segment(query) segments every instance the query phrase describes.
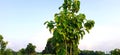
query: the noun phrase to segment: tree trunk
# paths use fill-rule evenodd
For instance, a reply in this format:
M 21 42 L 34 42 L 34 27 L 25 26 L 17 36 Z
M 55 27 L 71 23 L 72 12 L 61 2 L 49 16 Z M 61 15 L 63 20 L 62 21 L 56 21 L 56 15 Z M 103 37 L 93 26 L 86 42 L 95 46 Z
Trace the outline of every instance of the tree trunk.
M 70 45 L 70 55 L 72 55 L 72 42 Z
M 65 42 L 66 54 L 64 55 L 67 55 L 67 48 L 66 39 Z

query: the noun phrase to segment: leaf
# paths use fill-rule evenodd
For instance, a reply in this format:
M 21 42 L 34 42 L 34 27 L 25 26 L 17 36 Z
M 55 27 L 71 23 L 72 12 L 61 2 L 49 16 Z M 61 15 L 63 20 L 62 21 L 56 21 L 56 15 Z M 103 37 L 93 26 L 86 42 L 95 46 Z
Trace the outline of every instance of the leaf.
M 48 23 L 48 22 L 47 20 L 44 24 L 44 25 Z
M 59 43 L 56 43 L 56 46 L 59 46 Z
M 54 26 L 55 22 L 51 21 L 49 22 L 47 21 L 43 24 L 47 24 L 47 28 L 49 28 L 50 33 L 51 31 L 54 27 L 55 25 Z
M 92 20 L 86 20 L 88 21 L 84 24 L 85 28 L 89 30 L 93 27 L 94 27 L 95 22 Z
M 81 12 L 78 16 L 77 14 L 78 22 L 84 22 L 82 21 L 86 19 L 86 18 L 85 14 L 81 14 Z
M 88 29 L 84 29 L 89 33 L 90 33 Z

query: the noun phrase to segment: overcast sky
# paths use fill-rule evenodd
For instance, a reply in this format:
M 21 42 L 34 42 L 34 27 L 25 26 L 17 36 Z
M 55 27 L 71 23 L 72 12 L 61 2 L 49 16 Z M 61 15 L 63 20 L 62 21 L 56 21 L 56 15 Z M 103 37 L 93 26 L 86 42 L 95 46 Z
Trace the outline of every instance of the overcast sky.
M 31 43 L 37 47 L 36 50 L 40 52 L 41 51 L 43 50 L 46 44 L 48 38 L 52 37 L 52 36 L 49 32 L 45 25 L 43 25 L 45 21 L 49 20 L 53 20 L 54 18 L 54 14 L 59 12 L 58 8 L 63 2 L 63 0 L 0 0 L 0 34 L 3 35 L 4 39 L 4 40 L 9 42 L 7 46 L 7 47 L 17 51 L 22 48 L 25 48 L 29 42 L 30 43 Z M 86 15 L 87 19 L 93 19 L 95 22 L 95 26 L 90 32 L 90 34 L 86 34 L 82 40 L 80 42 L 79 48 L 83 50 L 83 49 L 94 50 L 98 50 L 107 51 L 111 50 L 115 48 L 120 48 L 120 28 L 120 0 L 81 0 L 81 2 L 80 13 L 84 13 Z

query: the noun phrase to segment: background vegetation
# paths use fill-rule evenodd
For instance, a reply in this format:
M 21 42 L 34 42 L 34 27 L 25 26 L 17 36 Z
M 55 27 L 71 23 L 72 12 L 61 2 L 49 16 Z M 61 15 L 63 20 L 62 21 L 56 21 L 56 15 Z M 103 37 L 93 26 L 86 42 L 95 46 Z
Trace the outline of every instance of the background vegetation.
M 6 47 L 8 43 L 9 42 L 4 41 L 4 39 L 2 35 L 0 35 L 0 55 L 55 55 L 55 50 L 53 48 L 55 47 L 50 45 L 51 44 L 50 39 L 48 41 L 46 45 L 45 50 L 44 50 L 41 52 L 36 52 L 35 50 L 36 46 L 31 43 L 28 43 L 27 47 L 26 48 L 22 48 L 18 51 L 15 51 L 9 48 L 6 48 Z M 120 49 L 116 48 L 117 49 L 112 50 L 108 53 L 106 53 L 102 51 L 86 50 L 80 50 L 79 54 L 77 55 L 120 55 Z

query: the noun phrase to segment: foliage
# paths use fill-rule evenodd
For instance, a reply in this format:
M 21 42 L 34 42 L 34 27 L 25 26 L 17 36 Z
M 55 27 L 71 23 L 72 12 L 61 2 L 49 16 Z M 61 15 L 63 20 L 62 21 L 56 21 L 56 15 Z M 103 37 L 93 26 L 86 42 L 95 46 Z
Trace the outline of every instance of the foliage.
M 4 55 L 13 55 L 13 50 L 11 49 L 6 49 L 4 53 Z
M 21 49 L 20 49 L 18 53 L 20 54 L 18 55 L 25 55 L 26 53 L 25 49 L 23 48 Z
M 85 50 L 81 51 L 79 55 L 105 55 L 105 53 L 101 51 L 96 51 L 88 50 Z
M 0 54 L 4 54 L 5 48 L 6 50 L 6 44 L 7 46 L 8 42 L 5 42 L 3 39 L 2 35 L 0 35 Z
M 42 52 L 42 54 L 50 54 L 48 53 L 52 54 L 55 54 L 55 47 L 53 43 L 51 42 L 53 42 L 53 38 L 49 38 L 48 40 L 45 48 Z
M 95 54 L 98 55 L 105 55 L 105 53 L 101 51 L 95 51 Z
M 35 48 L 37 47 L 31 44 L 33 43 L 29 43 L 26 48 L 25 51 L 28 55 L 35 55 L 36 53 Z M 22 49 L 22 53 L 24 53 L 24 49 Z
M 115 49 L 111 51 L 110 50 L 111 55 L 120 55 L 120 49 Z
M 46 21 L 45 24 L 47 24 L 47 28 L 49 28 L 49 31 L 53 33 L 53 37 L 52 38 L 54 39 L 52 43 L 55 47 L 54 49 L 56 50 L 56 54 L 59 55 L 78 55 L 79 51 L 78 44 L 79 44 L 79 40 L 82 39 L 85 34 L 85 32 L 88 32 L 89 34 L 89 30 L 93 27 L 94 27 L 94 23 L 96 23 L 92 20 L 87 20 L 85 14 L 80 13 L 79 15 L 78 13 L 80 6 L 80 1 L 78 0 L 64 0 L 64 1 L 63 5 L 58 8 L 61 9 L 60 13 L 56 13 L 54 16 L 54 21 Z

